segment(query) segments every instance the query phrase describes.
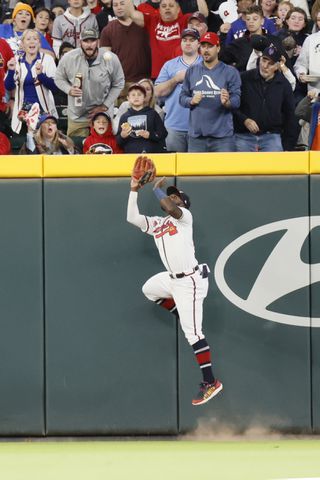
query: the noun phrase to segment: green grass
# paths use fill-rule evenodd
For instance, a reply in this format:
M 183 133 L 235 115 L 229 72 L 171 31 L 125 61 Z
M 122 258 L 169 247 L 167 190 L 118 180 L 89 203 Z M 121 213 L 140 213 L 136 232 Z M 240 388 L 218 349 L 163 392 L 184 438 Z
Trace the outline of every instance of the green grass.
M 0 443 L 0 480 L 141 480 L 195 480 L 201 478 L 216 480 L 262 480 L 296 478 L 320 478 L 320 440 L 303 440 L 255 441 L 157 441 L 78 441 L 42 442 L 32 441 Z

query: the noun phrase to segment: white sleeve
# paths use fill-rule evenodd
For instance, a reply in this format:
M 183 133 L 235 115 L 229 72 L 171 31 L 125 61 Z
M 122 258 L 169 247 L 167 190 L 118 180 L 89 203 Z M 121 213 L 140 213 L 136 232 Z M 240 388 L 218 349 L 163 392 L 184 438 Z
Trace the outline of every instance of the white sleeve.
M 300 74 L 307 74 L 309 70 L 309 47 L 310 37 L 307 37 L 303 44 L 299 55 L 295 63 L 294 67 L 294 71 L 298 79 Z
M 140 228 L 141 230 L 146 231 L 148 227 L 146 218 L 145 216 L 140 214 L 139 211 L 137 201 L 138 196 L 138 192 L 136 192 L 130 191 L 128 202 L 127 211 L 127 221 L 132 224 Z
M 296 84 L 296 78 L 293 74 L 289 68 L 287 68 L 286 72 L 282 72 L 285 78 L 287 79 L 291 86 L 293 91 L 295 90 Z

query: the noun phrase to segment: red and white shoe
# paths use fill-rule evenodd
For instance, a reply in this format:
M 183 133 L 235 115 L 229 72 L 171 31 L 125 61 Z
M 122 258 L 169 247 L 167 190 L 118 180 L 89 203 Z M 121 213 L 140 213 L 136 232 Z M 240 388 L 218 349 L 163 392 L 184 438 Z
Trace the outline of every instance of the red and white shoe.
M 216 379 L 214 383 L 210 384 L 211 383 L 204 382 L 200 383 L 200 390 L 196 398 L 192 400 L 192 404 L 196 406 L 201 405 L 207 402 L 215 396 L 223 389 L 223 385 L 220 381 Z

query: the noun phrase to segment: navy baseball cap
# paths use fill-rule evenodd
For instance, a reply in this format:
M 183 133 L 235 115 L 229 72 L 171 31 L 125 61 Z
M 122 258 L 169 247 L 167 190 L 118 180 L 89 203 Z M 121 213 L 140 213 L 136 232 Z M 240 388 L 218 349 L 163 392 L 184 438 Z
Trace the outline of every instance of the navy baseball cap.
M 53 119 L 58 125 L 58 119 L 54 116 L 50 114 L 45 113 L 41 115 L 40 116 L 38 120 L 37 127 L 36 126 L 37 130 L 46 120 L 51 119 Z
M 262 53 L 262 57 L 264 57 L 268 58 L 275 63 L 279 62 L 281 59 L 281 52 L 272 44 L 271 44 L 266 48 L 264 49 Z
M 200 36 L 199 32 L 195 29 L 191 28 L 187 28 L 183 30 L 181 34 L 181 38 L 183 38 L 187 36 L 190 36 L 194 38 L 199 41 L 200 40 Z
M 172 194 L 174 194 L 180 197 L 184 204 L 187 209 L 189 209 L 191 205 L 190 199 L 188 195 L 186 195 L 183 191 L 179 190 L 174 186 L 169 186 L 167 189 L 167 195 L 169 196 Z

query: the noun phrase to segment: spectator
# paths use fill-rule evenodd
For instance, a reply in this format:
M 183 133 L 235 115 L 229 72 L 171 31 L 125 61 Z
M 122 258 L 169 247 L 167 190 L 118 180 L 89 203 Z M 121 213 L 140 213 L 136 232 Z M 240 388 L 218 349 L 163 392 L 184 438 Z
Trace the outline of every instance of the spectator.
M 141 84 L 133 84 L 128 91 L 128 98 L 130 105 L 129 110 L 121 116 L 117 136 L 116 136 L 118 145 L 122 147 L 126 153 L 163 153 L 165 150 L 165 139 L 167 132 L 159 115 L 152 108 L 145 105 L 146 90 Z
M 108 111 L 111 119 L 113 115 L 113 106 L 120 93 L 124 86 L 124 74 L 119 60 L 117 56 L 104 48 L 99 48 L 98 31 L 93 29 L 87 29 L 82 31 L 80 39 L 80 47 L 65 54 L 58 65 L 55 80 L 57 87 L 68 95 L 68 135 L 87 137 L 89 132 L 89 121 L 97 111 Z M 75 79 L 77 74 L 82 75 L 82 88 L 75 86 Z
M 284 27 L 274 34 L 279 37 L 282 41 L 288 37 L 292 37 L 296 43 L 296 47 L 293 55 L 291 61 L 293 66 L 301 50 L 303 44 L 308 35 L 306 32 L 308 22 L 306 12 L 299 7 L 295 7 L 295 8 L 289 11 L 285 20 Z
M 28 111 L 32 104 L 39 103 L 42 111 L 57 116 L 53 94 L 56 90 L 54 79 L 56 70 L 56 66 L 52 56 L 40 52 L 40 42 L 39 33 L 33 30 L 25 30 L 22 36 L 21 43 L 23 54 L 11 59 L 8 63 L 8 72 L 5 81 L 6 89 L 10 91 L 16 89 L 11 126 L 14 132 L 19 133 L 22 125 L 20 111 Z
M 86 0 L 68 0 L 69 7 L 64 14 L 59 16 L 54 20 L 52 34 L 54 52 L 58 55 L 60 45 L 63 41 L 67 41 L 76 47 L 80 47 L 80 33 L 86 29 L 98 29 L 98 26 L 95 15 L 91 13 L 89 8 L 84 6 Z
M 52 5 L 51 10 L 51 11 L 55 17 L 55 18 L 59 16 L 64 14 L 65 13 L 65 9 L 64 5 L 57 3 L 56 3 Z
M 72 140 L 58 130 L 57 121 L 57 117 L 47 114 L 43 114 L 39 119 L 35 132 L 29 123 L 28 127 L 27 138 L 20 150 L 19 154 L 34 154 L 57 155 L 74 154 L 78 153 Z
M 175 51 L 180 42 L 181 34 L 182 30 L 186 28 L 190 14 L 181 15 L 179 5 L 176 0 L 160 0 L 159 14 L 146 14 L 139 11 L 135 10 L 131 0 L 127 0 L 129 7 L 129 14 L 133 21 L 141 27 L 145 27 L 149 34 L 150 40 L 152 60 L 152 68 L 151 79 L 157 78 L 161 68 L 165 62 L 175 57 Z M 204 16 L 208 16 L 208 9 L 205 0 L 197 0 L 198 9 Z
M 100 0 L 100 1 L 102 5 L 102 10 L 96 15 L 96 19 L 98 24 L 100 35 L 103 29 L 103 28 L 107 26 L 109 22 L 116 18 L 113 9 L 112 4 L 112 0 Z
M 90 131 L 90 135 L 85 139 L 83 146 L 83 153 L 94 154 L 116 154 L 123 153 L 123 151 L 117 144 L 116 139 L 112 131 L 112 123 L 110 118 L 106 112 L 97 112 L 92 118 L 92 123 Z
M 96 15 L 101 12 L 102 8 L 102 7 L 99 0 L 87 0 L 87 6 L 89 7 L 92 14 Z
M 7 65 L 10 60 L 14 57 L 13 51 L 9 45 L 4 39 L 0 39 L 0 125 L 3 129 L 5 126 L 6 131 L 2 130 L 2 132 L 9 136 L 12 132 L 11 131 L 9 116 L 13 107 L 14 96 L 13 95 L 7 104 L 6 100 L 6 96 L 4 80 L 7 70 Z
M 194 29 L 186 29 L 182 32 L 181 39 L 181 45 L 182 55 L 170 60 L 164 64 L 155 83 L 155 89 L 156 95 L 164 100 L 166 115 L 164 123 L 168 133 L 166 140 L 167 150 L 173 152 L 186 152 L 188 149 L 188 136 L 189 110 L 182 107 L 179 103 L 179 97 L 187 69 L 196 63 L 200 63 L 201 59 L 198 53 L 200 36 L 198 31 Z
M 234 151 L 235 146 L 234 141 L 232 110 L 240 106 L 240 90 L 241 84 L 239 72 L 234 67 L 226 65 L 218 60 L 218 55 L 220 48 L 220 42 L 217 34 L 209 32 L 200 38 L 200 52 L 203 58 L 202 62 L 189 68 L 186 73 L 180 96 L 180 105 L 190 109 L 190 117 L 188 137 L 188 152 L 213 152 Z
M 0 155 L 9 155 L 12 153 L 11 150 L 11 145 L 10 141 L 8 137 L 5 133 L 0 130 Z M 1 130 L 1 126 L 0 128 Z
M 117 55 L 121 63 L 125 77 L 125 87 L 119 97 L 119 104 L 126 99 L 129 86 L 143 78 L 149 78 L 151 71 L 151 55 L 148 35 L 146 31 L 135 24 L 129 15 L 128 2 L 125 0 L 113 0 L 113 8 L 116 18 L 105 27 L 101 34 L 100 45 L 107 48 Z
M 146 94 L 144 102 L 144 106 L 152 107 L 159 115 L 163 121 L 164 113 L 160 106 L 156 103 L 156 99 L 155 95 L 153 82 L 150 79 L 146 78 L 145 79 L 141 79 L 138 83 L 144 87 Z M 120 106 L 118 110 L 116 115 L 113 120 L 113 129 L 115 133 L 118 131 L 120 117 L 126 112 L 127 112 L 130 107 L 129 101 L 124 101 Z
M 0 38 L 4 38 L 9 44 L 13 51 L 16 55 L 20 50 L 21 37 L 24 31 L 30 28 L 33 28 L 34 14 L 31 6 L 25 3 L 18 2 L 15 7 L 12 13 L 12 24 L 0 24 Z M 41 48 L 41 52 L 49 54 L 54 56 L 53 52 L 51 47 L 45 38 L 40 34 Z
M 319 111 L 320 103 L 319 90 L 315 89 L 308 91 L 307 95 L 300 101 L 296 107 L 295 111 L 295 115 L 298 117 L 300 125 L 302 125 L 301 131 L 299 139 L 299 145 L 311 150 L 320 150 L 320 134 Z M 312 123 L 312 127 L 310 131 L 310 121 Z
M 295 134 L 294 101 L 292 89 L 289 83 L 279 71 L 279 63 L 281 59 L 281 53 L 272 44 L 263 51 L 258 68 L 241 73 L 242 84 L 241 103 L 240 108 L 235 113 L 236 146 L 238 151 L 272 151 L 293 150 L 295 145 Z M 282 146 L 281 137 L 282 131 L 284 141 Z
M 188 20 L 187 29 L 194 29 L 198 31 L 199 33 L 199 38 L 205 34 L 208 30 L 207 20 L 205 16 L 199 12 L 195 12 L 190 16 Z M 182 55 L 181 44 L 181 43 L 176 47 L 174 57 L 175 58 Z
M 266 32 L 262 28 L 264 21 L 263 13 L 261 7 L 255 5 L 248 8 L 245 14 L 245 20 L 247 29 L 241 37 L 233 41 L 222 49 L 219 54 L 219 59 L 225 63 L 236 67 L 240 71 L 245 71 L 247 66 L 248 61 L 253 50 L 251 39 L 256 35 L 266 35 Z
M 40 9 L 36 11 L 35 18 L 35 29 L 36 31 L 44 36 L 51 47 L 53 46 L 53 41 L 50 33 L 49 32 L 49 25 L 53 15 L 49 9 L 43 7 L 43 8 Z
M 278 4 L 277 0 L 258 0 L 258 5 L 262 7 L 263 14 L 265 18 L 270 19 L 274 22 L 274 25 L 276 25 L 276 17 L 277 19 L 276 10 L 277 10 Z
M 225 41 L 226 45 L 230 44 L 233 40 L 237 39 L 243 36 L 247 28 L 245 20 L 245 17 L 247 9 L 255 4 L 254 0 L 238 0 L 237 3 L 238 12 L 240 15 L 239 19 L 231 23 L 230 28 L 228 23 L 226 29 L 224 26 L 225 24 L 220 27 L 221 33 L 227 33 Z M 276 33 L 276 28 L 274 22 L 268 18 L 264 18 L 264 21 L 262 26 L 266 33 L 271 34 Z
M 295 63 L 294 69 L 297 77 L 300 82 L 304 83 L 309 82 L 308 88 L 311 89 L 317 88 L 320 92 L 320 60 L 319 56 L 320 50 L 320 11 L 319 11 L 316 18 L 316 32 L 308 36 L 305 40 L 303 44 L 299 55 Z M 307 74 L 313 76 L 313 81 L 309 81 Z
M 276 12 L 276 17 L 277 15 L 276 22 L 276 26 L 279 31 L 282 27 L 283 28 L 286 17 L 290 10 L 291 10 L 295 7 L 294 6 L 290 1 L 286 0 L 282 0 L 278 5 Z

